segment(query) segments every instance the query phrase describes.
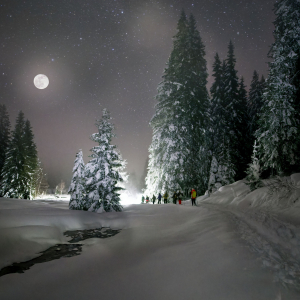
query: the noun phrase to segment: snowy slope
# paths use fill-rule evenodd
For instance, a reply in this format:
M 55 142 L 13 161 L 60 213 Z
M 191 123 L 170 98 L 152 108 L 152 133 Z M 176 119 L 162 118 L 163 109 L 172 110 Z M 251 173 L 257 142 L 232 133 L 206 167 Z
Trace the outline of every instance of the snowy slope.
M 202 203 L 219 204 L 224 207 L 232 209 L 237 209 L 245 212 L 254 209 L 269 211 L 279 216 L 280 218 L 300 226 L 300 173 L 298 173 L 282 179 L 279 181 L 268 179 L 270 180 L 264 180 L 265 187 L 260 188 L 251 192 L 249 186 L 242 181 L 238 181 L 232 184 L 222 187 L 217 191 L 209 196 L 207 195 L 197 198 L 198 203 Z
M 89 239 L 82 241 L 83 249 L 81 255 L 35 265 L 23 274 L 10 274 L 0 277 L 0 299 L 10 300 L 17 299 L 58 299 L 150 299 L 229 299 L 262 299 L 299 299 L 300 293 L 295 289 L 300 273 L 289 274 L 297 264 L 298 236 L 292 235 L 300 231 L 296 220 L 298 203 L 291 201 L 295 195 L 287 195 L 288 199 L 281 200 L 291 205 L 282 210 L 269 199 L 265 188 L 249 193 L 248 187 L 241 181 L 225 187 L 208 198 L 202 197 L 197 198 L 198 207 L 192 207 L 188 200 L 182 205 L 136 205 L 126 206 L 124 212 L 98 214 L 90 212 L 68 210 L 68 202 L 50 202 L 7 199 L 0 198 L 0 268 L 15 262 L 20 262 L 39 256 L 39 252 L 58 243 L 66 243 L 68 239 L 62 233 L 67 230 L 94 228 L 103 226 L 122 230 L 119 234 L 107 239 Z M 284 266 L 280 255 L 287 253 L 286 261 L 291 265 Z M 284 272 L 279 273 L 275 266 L 269 265 L 275 262 Z M 287 222 L 289 215 L 294 222 Z M 291 235 L 285 236 L 290 229 Z M 283 288 L 285 283 L 290 289 Z M 286 241 L 290 245 L 285 249 Z M 286 239 L 281 245 L 282 238 Z
M 242 180 L 226 186 L 222 187 L 216 192 L 209 196 L 208 195 L 197 198 L 198 204 L 211 206 L 222 211 L 226 211 L 232 213 L 235 217 L 235 223 L 243 239 L 246 240 L 251 249 L 258 254 L 264 265 L 268 267 L 275 272 L 275 277 L 283 284 L 287 286 L 291 285 L 300 289 L 300 174 L 294 174 L 289 177 L 273 179 L 264 181 L 265 187 L 260 188 L 251 192 L 249 188 Z

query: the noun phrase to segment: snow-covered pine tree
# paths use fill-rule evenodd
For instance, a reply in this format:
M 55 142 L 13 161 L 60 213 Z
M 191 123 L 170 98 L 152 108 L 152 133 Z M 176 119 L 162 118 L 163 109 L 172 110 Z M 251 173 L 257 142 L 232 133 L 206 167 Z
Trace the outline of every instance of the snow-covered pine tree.
M 122 159 L 120 153 L 115 150 L 116 146 L 111 144 L 111 139 L 115 136 L 113 132 L 114 127 L 110 122 L 111 118 L 109 112 L 104 108 L 102 119 L 97 121 L 96 125 L 98 128 L 98 132 L 91 135 L 91 140 L 99 144 L 91 149 L 92 153 L 90 157 L 92 158 L 86 165 L 85 169 L 86 187 L 86 193 L 85 210 L 100 212 L 104 211 L 108 212 L 113 210 L 117 211 L 121 211 L 122 207 L 120 203 L 120 195 L 118 192 L 124 189 L 117 185 L 124 180 L 120 172 L 125 167 L 125 163 Z
M 7 112 L 6 107 L 5 105 L 0 105 L 0 183 L 2 178 L 1 175 L 5 160 L 6 153 L 10 142 L 10 125 L 9 116 Z M 1 197 L 1 193 L 0 191 L 0 195 Z
M 71 183 L 68 192 L 70 195 L 69 209 L 79 210 L 83 210 L 85 208 L 85 204 L 84 203 L 86 199 L 85 198 L 85 163 L 84 165 L 82 150 L 80 149 L 76 156 L 73 169 L 73 174 Z
M 35 173 L 38 166 L 38 162 L 37 149 L 36 145 L 34 141 L 34 136 L 33 134 L 31 125 L 29 120 L 25 120 L 24 135 L 23 139 L 24 147 L 24 152 L 25 156 L 24 167 L 24 178 L 25 176 L 27 182 L 25 194 L 23 195 L 24 199 L 31 199 L 32 197 L 32 193 L 31 189 L 32 189 L 34 173 Z
M 153 136 L 151 145 L 149 149 L 150 153 L 149 158 L 149 169 L 146 180 L 148 193 L 155 193 L 159 190 L 164 190 L 168 189 L 175 190 L 184 182 L 184 175 L 183 165 L 186 159 L 186 153 L 181 153 L 181 146 L 185 141 L 181 135 L 188 135 L 187 127 L 181 126 L 181 122 L 185 119 L 180 97 L 179 89 L 182 88 L 182 82 L 180 82 L 179 74 L 187 72 L 186 67 L 187 58 L 186 47 L 188 44 L 188 23 L 184 12 L 183 11 L 176 27 L 178 31 L 174 38 L 174 48 L 171 54 L 164 73 L 163 79 L 158 88 L 158 94 L 156 97 L 157 102 L 156 107 L 156 112 L 150 123 L 153 130 Z M 187 147 L 184 147 L 186 151 L 188 152 Z
M 222 63 L 217 52 L 215 56 L 215 61 L 213 65 L 213 73 L 214 81 L 210 90 L 211 95 L 210 108 L 210 115 L 209 138 L 209 147 L 211 155 L 209 172 L 208 191 L 212 192 L 224 185 L 234 182 L 234 176 L 235 174 L 234 167 L 231 160 L 229 151 L 230 141 L 230 137 L 228 133 L 230 132 L 230 126 L 226 111 L 225 92 L 225 82 L 224 76 L 226 69 L 226 65 L 224 61 Z
M 206 64 L 204 47 L 199 33 L 196 28 L 194 17 L 192 15 L 188 21 L 183 10 L 177 25 L 177 33 L 174 37 L 173 44 L 173 48 L 165 69 L 163 79 L 158 88 L 156 111 L 150 123 L 153 130 L 153 136 L 151 145 L 149 149 L 149 164 L 146 182 L 149 193 L 166 190 L 173 191 L 179 188 L 182 189 L 193 187 L 205 191 L 202 174 L 199 174 L 200 159 L 199 154 L 199 150 L 204 138 L 204 130 L 207 125 L 208 95 L 206 88 L 207 76 Z
M 26 194 L 28 183 L 24 168 L 26 155 L 25 156 L 24 141 L 24 134 L 25 124 L 24 115 L 22 111 L 20 111 L 17 118 L 15 128 L 12 133 L 12 137 L 8 149 L 6 153 L 6 159 L 2 171 L 1 193 L 4 197 L 17 198 L 22 198 Z
M 216 53 L 215 58 L 213 65 L 213 73 L 214 81 L 210 89 L 210 95 L 209 120 L 209 130 L 208 128 L 207 133 L 209 144 L 209 155 L 210 153 L 209 162 L 210 164 L 209 169 L 209 173 L 208 188 L 209 192 L 215 191 L 219 186 L 216 179 L 216 174 L 218 170 L 218 159 L 217 161 L 219 150 L 218 152 L 221 136 L 221 132 L 219 131 L 223 128 L 218 126 L 222 121 L 222 112 L 221 101 L 224 97 L 223 73 L 221 60 L 220 59 L 218 53 Z
M 154 127 L 153 129 L 153 133 L 152 142 L 149 148 L 148 170 L 145 180 L 147 194 L 156 194 L 158 190 L 159 191 L 165 190 L 167 188 L 164 186 L 164 182 L 162 179 L 162 168 L 160 164 L 161 160 L 162 162 L 162 157 L 163 153 L 159 150 L 158 138 L 159 140 L 160 135 L 157 128 L 154 132 Z
M 294 172 L 300 170 L 300 160 L 299 155 L 300 151 L 299 126 L 299 102 L 300 84 L 299 86 L 300 73 L 300 2 L 296 0 L 280 0 L 275 5 L 275 13 L 276 15 L 274 36 L 275 41 L 270 49 L 269 56 L 273 60 L 269 65 L 269 73 L 266 83 L 266 87 L 263 97 L 263 105 L 258 122 L 259 127 L 255 134 L 257 141 L 257 153 L 260 164 L 266 172 L 275 175 L 279 175 Z
M 15 128 L 12 134 L 12 137 L 6 153 L 6 159 L 2 171 L 1 194 L 5 197 L 31 199 L 31 193 L 32 179 L 38 162 L 36 146 L 33 139 L 34 138 L 29 120 L 25 121 L 23 112 L 20 111 L 17 118 Z
M 256 154 L 257 154 L 256 148 L 257 149 L 256 141 L 255 140 L 254 145 L 252 159 L 252 163 L 248 165 L 250 166 L 249 167 L 246 172 L 247 173 L 247 177 L 246 178 L 247 182 L 246 182 L 250 187 L 251 191 L 263 186 L 264 185 L 261 179 L 261 170 L 262 170 L 258 159 Z
M 191 154 L 194 159 L 187 160 L 186 165 L 186 169 L 189 175 L 185 185 L 186 188 L 197 188 L 199 193 L 204 193 L 206 189 L 208 181 L 208 175 L 209 159 L 206 154 L 209 148 L 207 143 L 206 132 L 209 126 L 209 96 L 206 85 L 208 76 L 207 65 L 205 58 L 205 48 L 199 33 L 196 27 L 196 22 L 193 15 L 191 13 L 188 24 L 189 32 L 189 47 L 188 51 L 189 57 L 189 64 L 187 67 L 190 73 L 186 77 L 186 90 L 187 90 L 185 99 L 187 100 L 185 111 L 186 113 L 186 118 L 189 118 L 191 124 L 189 129 L 191 133 L 190 136 L 190 143 Z
M 225 101 L 223 106 L 225 111 L 226 117 L 229 121 L 229 136 L 230 140 L 229 147 L 229 154 L 231 158 L 234 168 L 235 172 L 235 180 L 239 180 L 245 177 L 245 173 L 246 169 L 244 163 L 244 152 L 243 145 L 244 141 L 242 129 L 244 125 L 244 122 L 246 107 L 243 100 L 240 99 L 239 84 L 237 74 L 237 72 L 235 68 L 236 60 L 234 53 L 234 47 L 232 42 L 230 41 L 228 48 L 228 52 L 226 62 L 226 70 L 224 75 L 225 89 L 224 97 Z
M 239 124 L 240 127 L 238 133 L 240 134 L 238 142 L 239 142 L 239 148 L 240 160 L 237 167 L 237 179 L 245 178 L 246 174 L 246 171 L 251 160 L 253 145 L 249 129 L 250 117 L 249 117 L 247 105 L 248 105 L 248 100 L 246 88 L 243 77 L 241 77 L 239 84 L 239 94 L 238 109 L 240 113 L 240 117 Z

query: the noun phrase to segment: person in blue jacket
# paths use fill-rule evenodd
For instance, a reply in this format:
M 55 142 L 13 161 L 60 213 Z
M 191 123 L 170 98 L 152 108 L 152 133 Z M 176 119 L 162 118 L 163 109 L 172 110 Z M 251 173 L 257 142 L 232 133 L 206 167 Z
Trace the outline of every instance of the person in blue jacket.
M 162 204 L 161 203 L 162 196 L 161 193 L 159 193 L 157 198 L 158 200 L 158 204 Z

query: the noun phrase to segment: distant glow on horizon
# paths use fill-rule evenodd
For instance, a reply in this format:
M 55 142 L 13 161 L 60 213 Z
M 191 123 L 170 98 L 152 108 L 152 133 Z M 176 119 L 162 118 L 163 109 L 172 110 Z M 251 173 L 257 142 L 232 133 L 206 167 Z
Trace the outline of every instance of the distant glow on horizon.
M 40 74 L 36 75 L 33 82 L 34 82 L 35 87 L 39 89 L 43 89 L 47 88 L 49 84 L 49 80 L 47 76 L 43 74 Z
M 139 204 L 141 204 L 141 202 L 142 194 L 133 194 L 129 192 L 125 192 L 120 195 L 121 202 L 120 200 L 121 205 Z

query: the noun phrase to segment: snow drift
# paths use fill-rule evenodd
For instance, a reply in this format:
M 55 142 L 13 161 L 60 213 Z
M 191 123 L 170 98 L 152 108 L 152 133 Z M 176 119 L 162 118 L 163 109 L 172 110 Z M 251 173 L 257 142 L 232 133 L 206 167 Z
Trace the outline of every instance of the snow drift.
M 198 207 L 192 207 L 188 200 L 182 205 L 167 204 L 157 205 L 146 204 L 125 206 L 124 212 L 97 213 L 69 210 L 67 201 L 35 201 L 0 198 L 0 268 L 37 257 L 39 253 L 56 244 L 67 243 L 69 239 L 63 235 L 64 231 L 108 227 L 122 230 L 119 234 L 107 239 L 84 239 L 81 255 L 57 260 L 35 265 L 23 274 L 8 274 L 0 278 L 1 295 L 5 300 L 28 299 L 97 299 L 103 294 L 107 300 L 122 299 L 171 299 L 175 300 L 214 299 L 232 300 L 237 299 L 250 300 L 299 299 L 299 232 L 299 196 L 300 174 L 295 174 L 279 182 L 275 180 L 266 182 L 267 186 L 251 192 L 248 186 L 242 181 L 220 188 L 215 194 L 197 197 Z

